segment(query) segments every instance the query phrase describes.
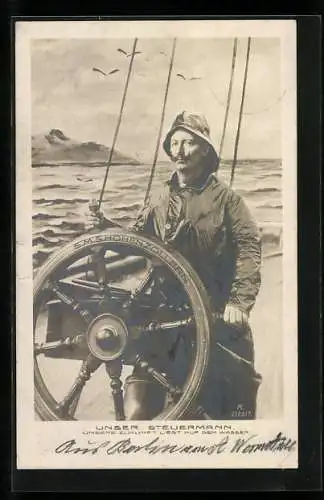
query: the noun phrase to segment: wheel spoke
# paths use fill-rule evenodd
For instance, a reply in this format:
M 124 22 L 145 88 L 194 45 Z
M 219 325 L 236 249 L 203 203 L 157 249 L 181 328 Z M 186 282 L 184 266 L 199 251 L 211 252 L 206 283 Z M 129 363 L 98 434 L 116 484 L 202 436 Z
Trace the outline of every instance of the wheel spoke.
M 94 281 L 90 281 L 77 278 L 72 278 L 71 281 L 68 281 L 68 284 L 75 287 L 85 289 L 91 291 L 97 291 L 101 292 L 102 288 L 98 283 Z
M 157 268 L 157 278 L 155 286 L 152 293 L 156 296 L 156 300 L 160 300 L 162 304 L 163 304 L 171 309 L 177 310 L 190 309 L 190 306 L 188 300 L 188 296 L 185 292 L 182 286 L 181 287 L 178 281 L 174 279 L 174 277 L 170 276 L 169 271 L 164 269 L 162 270 Z
M 166 322 L 151 322 L 147 325 L 140 324 L 132 325 L 129 330 L 132 339 L 134 340 L 138 339 L 144 335 L 148 336 L 153 334 L 176 329 L 182 329 L 189 328 L 194 325 L 194 318 L 190 316 L 190 317 L 184 319 Z
M 146 273 L 145 275 L 138 286 L 131 294 L 128 300 L 125 302 L 124 307 L 126 309 L 132 306 L 146 291 L 151 285 L 154 279 L 155 275 L 155 268 L 151 267 Z
M 74 417 L 76 411 L 78 406 L 81 395 L 82 390 L 81 390 L 75 395 L 69 407 L 69 409 L 68 414 L 70 418 Z
M 105 366 L 106 366 L 106 370 L 111 380 L 110 387 L 111 385 L 113 399 L 114 403 L 115 414 L 116 420 L 125 420 L 124 403 L 123 398 L 122 383 L 120 379 L 122 368 L 122 364 L 118 361 L 114 362 L 107 362 Z
M 152 367 L 138 355 L 137 355 L 135 359 L 135 365 L 137 365 L 149 375 L 150 375 L 165 388 L 172 398 L 173 402 L 177 402 L 183 393 L 182 389 L 178 387 L 172 385 L 168 380 L 165 375 L 156 370 Z M 198 405 L 194 405 L 194 410 L 195 416 L 198 418 L 211 420 L 211 418 L 205 411 L 202 406 Z
M 90 354 L 83 362 L 79 373 L 69 392 L 60 403 L 58 403 L 56 407 L 56 411 L 61 418 L 66 417 L 73 417 L 82 391 L 86 383 L 90 378 L 92 374 L 100 365 L 102 362 Z
M 101 287 L 104 287 L 106 283 L 106 276 L 105 259 L 105 255 L 106 251 L 104 247 L 98 247 L 100 248 L 95 248 L 92 253 L 90 259 L 91 257 L 92 264 L 94 267 L 94 269 L 96 280 Z
M 85 320 L 89 325 L 92 320 L 93 319 L 91 314 L 88 310 L 84 308 L 72 297 L 71 297 L 61 290 L 57 283 L 52 283 L 50 286 L 55 295 L 64 303 L 69 306 L 75 311 L 79 313 L 84 320 Z
M 69 285 L 76 287 L 82 288 L 94 292 L 101 292 L 105 295 L 114 300 L 124 300 L 129 298 L 131 294 L 131 291 L 122 288 L 109 285 L 102 287 L 99 283 L 78 278 L 72 278 L 71 281 L 64 281 Z
M 142 356 L 136 355 L 135 360 L 135 365 L 139 366 L 143 371 L 150 375 L 166 389 L 174 399 L 182 395 L 182 391 L 180 388 L 173 386 L 162 373 L 159 372 L 152 367 L 144 360 L 140 357 Z
M 182 328 L 186 328 L 193 325 L 194 323 L 194 319 L 193 317 L 189 317 L 184 319 L 174 321 L 164 322 L 151 322 L 149 325 L 142 328 L 142 332 L 145 334 L 175 329 Z
M 108 260 L 108 265 L 106 266 L 107 259 L 105 258 L 106 250 L 104 247 L 98 248 L 93 248 L 89 260 L 91 266 L 94 272 L 94 276 L 100 287 L 105 290 L 106 293 L 109 293 L 110 288 L 106 288 L 107 281 L 113 279 L 115 275 L 123 274 L 125 270 L 127 273 L 127 268 L 135 270 L 142 267 L 145 260 L 142 256 L 132 256 L 119 254 L 119 255 L 112 257 Z
M 51 342 L 35 343 L 34 348 L 34 354 L 37 355 L 65 347 L 67 348 L 82 345 L 84 342 L 84 334 L 80 334 L 70 337 L 65 337 L 67 338 L 57 341 Z

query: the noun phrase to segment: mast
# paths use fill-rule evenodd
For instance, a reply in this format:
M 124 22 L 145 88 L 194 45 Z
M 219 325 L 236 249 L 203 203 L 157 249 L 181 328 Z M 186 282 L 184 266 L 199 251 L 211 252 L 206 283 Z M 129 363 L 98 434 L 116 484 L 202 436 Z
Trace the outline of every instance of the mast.
M 229 111 L 232 93 L 234 74 L 236 61 L 237 47 L 237 38 L 234 39 L 233 51 L 231 68 L 231 72 L 228 90 L 227 101 L 226 107 L 223 127 L 220 145 L 219 154 L 219 162 L 221 159 L 225 136 L 227 127 Z
M 118 135 L 125 103 L 127 93 L 132 69 L 133 65 L 134 56 L 135 56 L 136 47 L 138 39 L 136 37 L 133 44 L 132 53 L 125 85 L 119 114 L 117 123 L 114 135 L 112 144 L 109 155 L 108 162 L 104 179 L 99 199 L 97 209 L 99 212 L 102 201 L 104 193 L 108 175 L 111 165 L 113 155 Z
M 248 38 L 246 57 L 246 62 L 245 67 L 243 84 L 241 100 L 239 114 L 237 130 L 235 141 L 233 162 L 232 165 L 230 181 L 230 187 L 232 186 L 234 179 L 235 170 L 237 162 L 237 157 L 241 126 L 245 97 L 246 86 L 247 80 L 249 61 L 250 55 L 251 37 Z
M 171 56 L 168 75 L 166 87 L 165 91 L 163 104 L 161 117 L 159 130 L 157 140 L 154 157 L 150 176 L 144 200 L 144 204 L 147 202 L 151 188 L 154 176 L 161 138 L 163 125 L 165 116 L 166 103 L 170 85 L 170 81 L 173 67 L 174 57 L 176 45 L 176 37 L 173 41 L 172 51 Z

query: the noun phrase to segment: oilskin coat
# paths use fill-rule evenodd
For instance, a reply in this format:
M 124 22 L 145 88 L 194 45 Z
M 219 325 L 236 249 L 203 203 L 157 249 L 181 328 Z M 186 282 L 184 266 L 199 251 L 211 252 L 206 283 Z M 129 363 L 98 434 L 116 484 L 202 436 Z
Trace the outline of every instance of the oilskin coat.
M 203 177 L 195 187 L 182 189 L 178 187 L 177 178 L 175 173 L 162 191 L 152 195 L 150 202 L 143 208 L 133 228 L 160 239 L 170 244 L 182 254 L 196 270 L 210 295 L 214 309 L 221 312 L 227 303 L 234 305 L 243 311 L 249 313 L 254 304 L 260 287 L 261 249 L 260 238 L 258 229 L 241 197 L 217 179 L 216 174 L 211 174 L 207 178 Z
M 258 228 L 242 198 L 217 178 L 217 173 L 205 172 L 193 187 L 180 189 L 175 172 L 157 193 L 152 193 L 150 200 L 142 209 L 132 229 L 160 239 L 179 251 L 188 261 L 196 271 L 204 284 L 210 298 L 212 309 L 216 312 L 223 312 L 226 304 L 230 304 L 249 314 L 255 302 L 261 284 L 261 244 Z M 255 418 L 257 391 L 261 378 L 254 370 L 254 354 L 252 333 L 248 325 L 237 327 L 218 321 L 212 336 L 210 361 L 206 381 L 200 395 L 200 403 L 211 417 L 216 419 Z M 226 348 L 231 350 L 237 357 L 232 356 L 224 349 L 217 347 L 216 342 L 220 342 Z M 179 373 L 181 363 L 180 358 L 176 364 Z

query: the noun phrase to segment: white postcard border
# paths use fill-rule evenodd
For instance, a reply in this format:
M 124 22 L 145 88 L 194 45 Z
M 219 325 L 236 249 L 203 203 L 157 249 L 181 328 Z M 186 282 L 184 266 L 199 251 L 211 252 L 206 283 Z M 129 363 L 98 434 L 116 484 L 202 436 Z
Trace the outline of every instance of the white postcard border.
M 291 452 L 281 453 L 242 453 L 230 452 L 237 439 L 245 436 L 239 432 L 257 435 L 259 441 L 271 440 L 280 432 L 298 443 L 297 394 L 297 220 L 296 58 L 296 21 L 248 20 L 228 21 L 73 21 L 16 21 L 16 215 L 16 276 L 17 292 L 16 296 L 17 418 L 17 469 L 50 468 L 59 469 L 74 468 L 294 468 L 298 466 L 297 444 Z M 92 454 L 73 454 L 55 453 L 55 448 L 66 440 L 75 438 L 81 447 L 87 445 L 89 434 L 84 434 L 108 422 L 35 422 L 33 400 L 33 349 L 32 340 L 33 282 L 32 259 L 32 221 L 31 119 L 30 40 L 37 38 L 80 38 L 177 37 L 203 38 L 214 37 L 234 37 L 280 37 L 282 50 L 282 89 L 286 91 L 282 104 L 283 200 L 283 315 L 284 337 L 283 341 L 284 375 L 284 417 L 277 420 L 226 422 L 212 421 L 213 426 L 230 426 L 234 434 L 216 432 L 192 434 L 184 430 L 176 434 L 167 434 L 161 429 L 150 435 L 122 432 L 112 435 L 91 435 L 92 441 L 124 439 L 130 436 L 137 445 L 159 436 L 161 442 L 183 443 L 208 446 L 211 442 L 218 443 L 228 435 L 229 441 L 222 452 L 201 455 L 189 454 L 150 454 L 144 451 L 136 454 L 116 453 L 109 455 L 102 450 Z M 177 426 L 206 425 L 206 421 L 158 422 L 159 426 L 166 425 L 170 431 Z M 151 422 L 126 422 L 125 425 L 137 425 L 139 431 L 145 431 L 155 424 Z

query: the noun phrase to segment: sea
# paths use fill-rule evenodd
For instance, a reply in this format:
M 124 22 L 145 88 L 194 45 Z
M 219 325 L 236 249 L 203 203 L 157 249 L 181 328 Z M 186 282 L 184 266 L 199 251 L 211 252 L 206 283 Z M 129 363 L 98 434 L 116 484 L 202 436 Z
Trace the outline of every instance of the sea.
M 75 164 L 71 165 L 56 164 L 48 166 L 37 166 L 32 167 L 33 189 L 33 266 L 36 271 L 54 251 L 84 232 L 85 215 L 91 200 L 99 198 L 106 170 L 106 165 Z M 280 246 L 282 227 L 282 167 L 280 159 L 239 160 L 236 166 L 233 189 L 242 196 L 261 230 L 264 253 L 276 251 Z M 109 171 L 102 206 L 105 216 L 126 226 L 134 220 L 143 203 L 150 175 L 151 165 L 112 165 Z M 157 163 L 152 188 L 157 188 L 168 179 L 172 171 L 172 165 L 168 163 Z M 227 184 L 230 180 L 231 162 L 225 162 L 220 166 L 219 178 Z

